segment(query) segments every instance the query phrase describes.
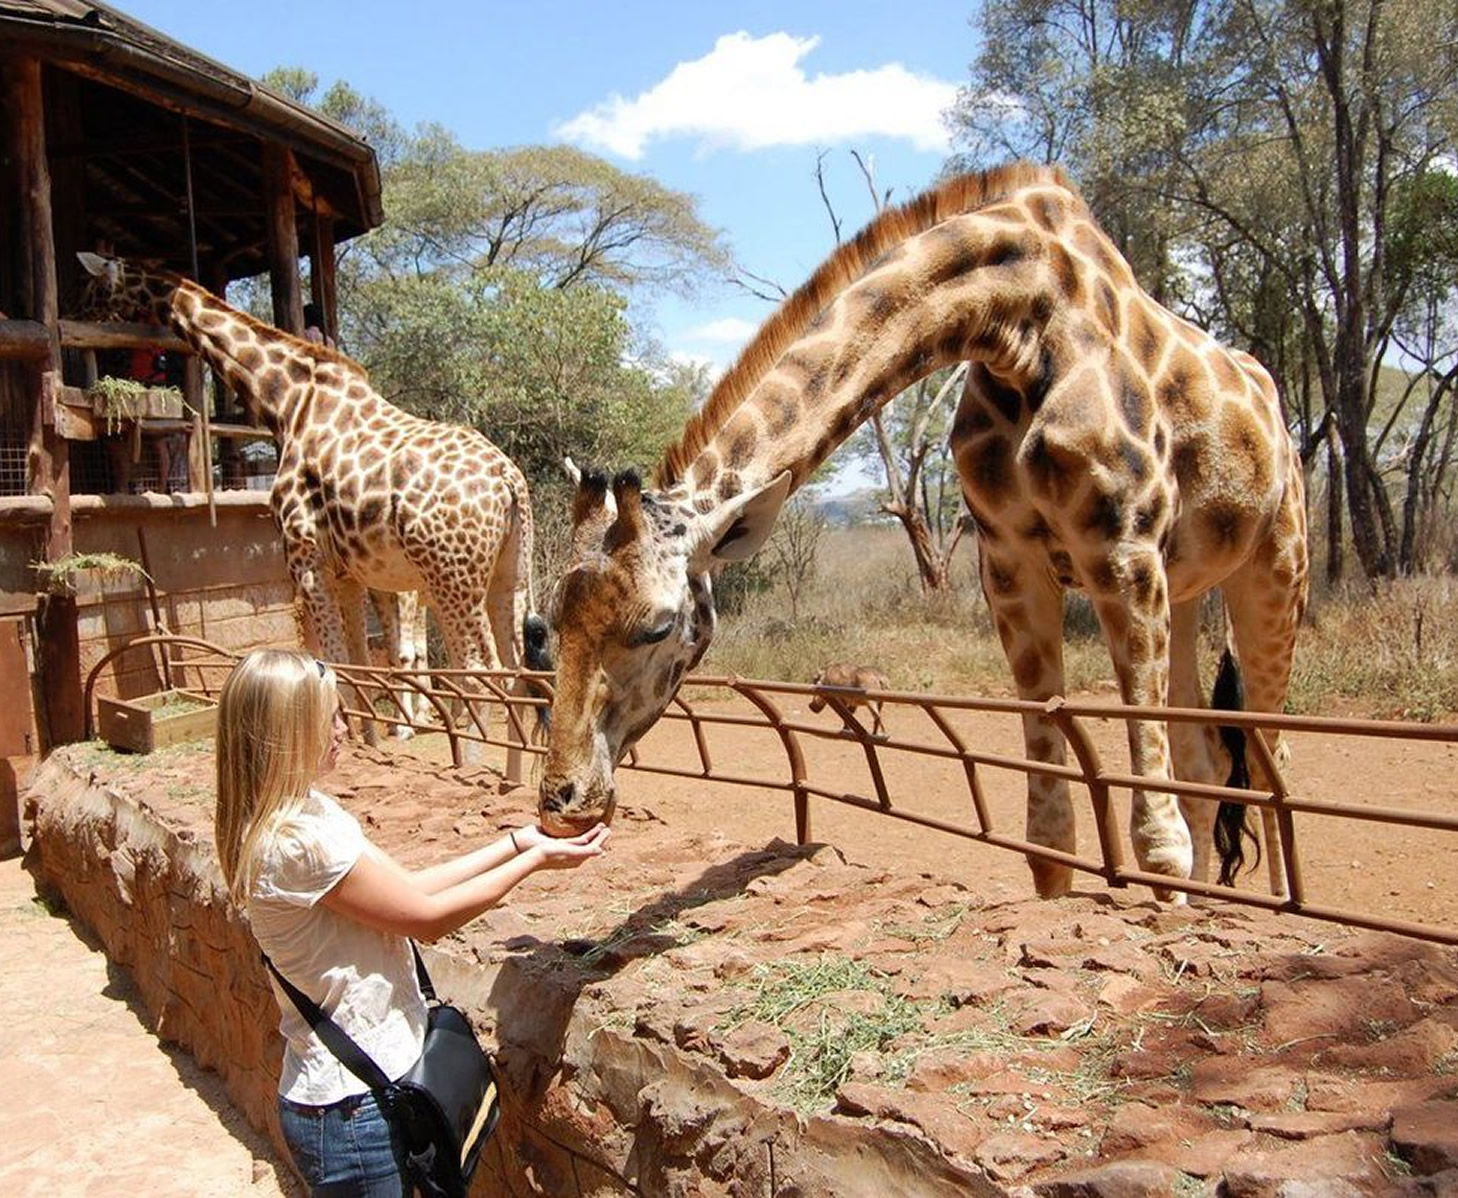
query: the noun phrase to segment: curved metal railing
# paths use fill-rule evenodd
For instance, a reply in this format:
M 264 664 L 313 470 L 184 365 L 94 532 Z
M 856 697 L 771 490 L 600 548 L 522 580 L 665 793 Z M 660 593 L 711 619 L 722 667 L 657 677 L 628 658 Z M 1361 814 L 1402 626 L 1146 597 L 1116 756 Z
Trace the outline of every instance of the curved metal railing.
M 1313 899 L 1302 869 L 1304 839 L 1296 815 L 1349 819 L 1432 832 L 1458 833 L 1458 776 L 1450 772 L 1440 780 L 1448 789 L 1439 809 L 1336 801 L 1295 791 L 1266 742 L 1267 735 L 1338 737 L 1350 745 L 1379 739 L 1458 744 L 1458 726 L 1174 708 L 1143 708 L 1058 698 L 1039 703 L 1015 699 L 868 691 L 726 676 L 696 675 L 687 678 L 655 729 L 626 757 L 623 768 L 790 795 L 797 837 L 802 844 L 811 838 L 811 799 L 840 804 L 1102 877 L 1108 886 L 1146 885 L 1457 945 L 1458 929 L 1342 907 Z M 528 671 L 432 669 L 423 675 L 378 667 L 336 664 L 351 717 L 445 736 L 453 763 L 462 765 L 473 744 L 505 748 L 509 762 L 546 752 L 529 734 L 537 710 L 550 704 L 552 675 Z M 1150 874 L 1126 863 L 1114 794 L 1138 788 L 1212 801 L 1232 799 L 1273 812 L 1279 829 L 1281 870 L 1270 893 Z M 1092 728 L 1098 723 L 1157 719 L 1177 723 L 1239 726 L 1249 732 L 1248 741 L 1269 787 L 1240 789 L 1190 781 L 1153 779 L 1105 766 Z M 1051 776 L 1085 788 L 1097 833 L 1097 857 L 1046 848 L 1000 828 L 986 790 L 989 773 Z M 147 635 L 111 652 L 92 667 L 84 688 L 89 732 L 94 689 L 107 665 L 123 653 L 149 649 L 164 655 L 176 683 L 206 696 L 215 694 L 238 655 L 196 638 Z M 1017 752 L 1000 752 L 970 744 L 958 721 L 973 713 L 1016 719 L 1032 715 L 1056 726 L 1072 751 L 1072 760 L 1057 764 L 1032 760 Z M 939 760 L 948 766 L 948 784 L 966 788 L 961 819 L 925 811 L 896 767 L 903 754 Z M 774 767 L 726 768 L 715 762 L 715 732 L 718 728 L 769 733 L 779 745 Z M 926 736 L 873 736 L 860 724 L 846 699 L 866 697 L 923 717 Z M 810 744 L 839 744 L 858 760 L 851 786 L 842 784 L 849 768 L 843 759 L 834 773 L 812 769 L 805 750 Z M 818 695 L 841 720 L 840 729 L 798 716 L 789 706 Z M 426 699 L 433 718 L 409 721 L 394 697 L 409 691 Z M 508 768 L 508 781 L 521 783 L 520 769 Z M 506 714 L 493 721 L 493 704 Z

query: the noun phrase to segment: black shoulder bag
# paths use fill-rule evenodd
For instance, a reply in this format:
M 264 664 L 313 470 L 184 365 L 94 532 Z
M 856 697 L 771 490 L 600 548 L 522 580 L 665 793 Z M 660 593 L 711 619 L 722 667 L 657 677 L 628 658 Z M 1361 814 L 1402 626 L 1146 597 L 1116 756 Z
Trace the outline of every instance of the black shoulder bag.
M 428 1198 L 464 1198 L 481 1150 L 500 1118 L 497 1090 L 490 1060 L 479 1044 L 465 1015 L 458 1008 L 438 1001 L 418 948 L 412 944 L 418 979 L 429 1006 L 423 1054 L 403 1076 L 394 1082 L 315 1002 L 285 979 L 265 954 L 264 961 L 315 1033 L 345 1067 L 367 1084 L 405 1147 L 407 1178 Z

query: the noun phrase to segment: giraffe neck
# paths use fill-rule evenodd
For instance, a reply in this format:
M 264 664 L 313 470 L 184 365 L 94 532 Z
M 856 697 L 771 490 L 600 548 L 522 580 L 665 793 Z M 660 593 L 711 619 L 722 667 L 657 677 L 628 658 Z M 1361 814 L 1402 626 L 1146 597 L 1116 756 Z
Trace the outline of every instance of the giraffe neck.
M 236 393 L 249 397 L 263 423 L 278 436 L 284 435 L 296 422 L 297 406 L 306 394 L 318 363 L 316 348 L 235 308 L 192 281 L 181 278 L 172 292 L 169 310 L 170 324 Z
M 912 238 L 844 289 L 724 415 L 682 474 L 691 491 L 726 499 L 789 471 L 797 489 L 842 442 L 902 390 L 941 367 L 964 361 L 981 362 L 1000 384 L 1027 397 L 1045 388 L 1055 369 L 1048 327 L 1057 315 L 1057 293 L 1048 264 L 1047 231 L 1003 206 L 994 216 L 975 211 L 955 216 Z

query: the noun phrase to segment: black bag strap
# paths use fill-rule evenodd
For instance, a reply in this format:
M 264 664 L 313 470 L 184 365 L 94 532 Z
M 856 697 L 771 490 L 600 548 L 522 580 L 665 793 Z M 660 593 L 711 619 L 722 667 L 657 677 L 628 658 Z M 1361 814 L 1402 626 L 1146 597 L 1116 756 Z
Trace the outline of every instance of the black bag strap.
M 299 1012 L 322 1042 L 341 1063 L 373 1090 L 385 1089 L 392 1083 L 378 1065 L 317 1003 L 291 983 L 277 968 L 265 952 L 262 959 Z M 418 947 L 412 939 L 411 946 L 420 988 L 428 1004 L 436 1003 L 436 995 Z

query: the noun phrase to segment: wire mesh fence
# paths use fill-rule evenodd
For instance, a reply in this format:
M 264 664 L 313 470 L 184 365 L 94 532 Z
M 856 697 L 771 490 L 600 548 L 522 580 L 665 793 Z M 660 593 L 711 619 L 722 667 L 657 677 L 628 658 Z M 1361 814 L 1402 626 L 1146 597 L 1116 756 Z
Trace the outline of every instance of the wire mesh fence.
M 1449 852 L 1458 848 L 1458 725 L 1126 706 L 1056 698 L 1040 704 L 1015 699 L 870 691 L 697 674 L 687 679 L 659 722 L 627 755 L 619 768 L 785 795 L 799 842 L 812 839 L 812 812 L 831 804 L 1029 857 L 1062 863 L 1115 887 L 1148 886 L 1457 945 L 1458 929 L 1440 918 L 1401 918 L 1341 901 L 1341 876 L 1349 866 L 1384 870 L 1394 885 L 1451 886 L 1451 868 L 1436 878 L 1415 878 L 1403 863 L 1419 854 L 1431 859 L 1435 836 Z M 505 749 L 511 761 L 543 753 L 536 718 L 551 705 L 551 674 L 438 669 L 416 674 L 371 666 L 337 665 L 346 712 L 364 728 L 408 728 L 418 736 L 442 735 L 457 766 L 481 745 Z M 1209 804 L 1232 798 L 1272 814 L 1280 837 L 1262 846 L 1273 873 L 1247 875 L 1234 887 L 1149 873 L 1128 862 L 1119 799 L 1137 789 L 1160 790 Z M 1128 724 L 1138 720 L 1244 727 L 1264 786 L 1241 788 L 1140 776 L 1124 770 Z M 1030 774 L 1065 780 L 1085 828 L 1076 852 L 1060 852 L 1030 842 L 1016 831 Z M 157 653 L 169 685 L 216 695 L 236 656 L 191 638 L 146 637 L 116 651 Z M 1022 720 L 1030 715 L 1054 725 L 1068 741 L 1068 761 L 1032 761 L 1023 747 Z M 1369 862 L 1336 861 L 1327 843 L 1335 819 L 1371 827 Z M 1353 794 L 1351 763 L 1361 762 L 1365 778 L 1389 760 L 1402 763 L 1379 792 Z M 882 703 L 886 732 L 873 735 L 856 710 L 865 699 Z M 1281 765 L 1266 741 L 1277 732 L 1293 747 L 1293 766 Z M 111 658 L 95 666 L 85 688 L 89 712 L 94 685 Z M 817 696 L 827 710 L 816 717 L 805 706 Z M 508 769 L 509 781 L 522 782 L 520 769 Z M 1405 904 L 1423 908 L 1421 892 Z

